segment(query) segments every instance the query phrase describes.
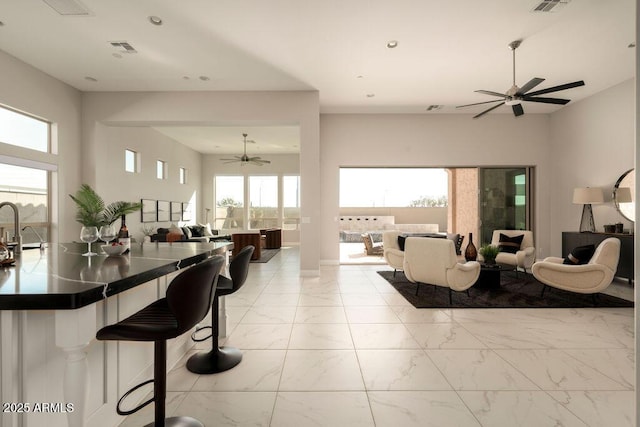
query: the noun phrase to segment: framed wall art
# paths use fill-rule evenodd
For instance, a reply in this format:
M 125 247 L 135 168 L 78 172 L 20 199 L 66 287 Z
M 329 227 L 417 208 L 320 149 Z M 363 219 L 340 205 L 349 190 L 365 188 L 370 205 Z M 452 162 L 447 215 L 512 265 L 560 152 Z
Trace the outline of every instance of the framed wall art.
M 180 202 L 172 202 L 170 203 L 171 221 L 173 222 L 177 222 L 182 220 L 182 203 Z
M 155 200 L 147 199 L 141 199 L 141 223 L 151 222 L 155 222 L 157 218 L 157 206 Z
M 170 202 L 168 201 L 164 201 L 158 200 L 157 203 L 157 221 L 160 222 L 166 222 L 170 221 Z

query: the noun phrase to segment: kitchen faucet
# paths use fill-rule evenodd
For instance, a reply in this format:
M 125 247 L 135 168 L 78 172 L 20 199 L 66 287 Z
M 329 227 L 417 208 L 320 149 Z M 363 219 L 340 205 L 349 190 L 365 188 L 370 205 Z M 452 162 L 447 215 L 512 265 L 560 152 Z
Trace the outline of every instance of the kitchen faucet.
M 30 229 L 31 229 L 33 233 L 37 236 L 40 241 L 40 245 L 39 248 L 42 252 L 44 249 L 45 242 L 40 235 L 32 226 L 28 225 L 24 227 L 23 226 L 22 231 L 24 231 L 29 228 Z
M 15 246 L 13 250 L 14 254 L 18 254 L 22 252 L 22 241 L 20 233 L 20 225 L 19 212 L 18 208 L 14 203 L 8 202 L 0 202 L 0 209 L 5 206 L 8 206 L 13 209 L 14 213 L 14 232 Z M 10 242 L 5 242 L 8 244 Z

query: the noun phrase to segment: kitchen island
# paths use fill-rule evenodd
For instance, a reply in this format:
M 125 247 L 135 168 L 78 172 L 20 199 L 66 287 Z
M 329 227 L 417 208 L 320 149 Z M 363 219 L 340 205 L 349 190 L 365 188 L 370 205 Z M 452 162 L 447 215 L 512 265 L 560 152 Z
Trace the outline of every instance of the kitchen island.
M 52 244 L 43 252 L 36 250 L 24 250 L 13 267 L 0 269 L 0 396 L 4 407 L 0 419 L 0 427 L 29 426 L 115 426 L 119 421 L 114 408 L 118 397 L 132 385 L 151 377 L 152 347 L 137 343 L 103 343 L 95 340 L 95 332 L 104 325 L 115 323 L 163 296 L 172 277 L 181 269 L 197 263 L 215 254 L 226 255 L 233 244 L 226 242 L 206 243 L 158 243 L 132 244 L 129 255 L 82 257 L 88 246 L 80 243 Z M 169 366 L 180 358 L 192 345 L 188 336 L 181 336 L 169 343 Z

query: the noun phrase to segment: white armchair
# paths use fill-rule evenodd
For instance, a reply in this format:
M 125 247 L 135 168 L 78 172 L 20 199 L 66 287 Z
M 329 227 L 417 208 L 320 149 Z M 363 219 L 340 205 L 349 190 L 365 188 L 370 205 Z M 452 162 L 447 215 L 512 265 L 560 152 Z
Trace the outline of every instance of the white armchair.
M 404 252 L 400 250 L 398 243 L 398 236 L 403 232 L 394 230 L 392 230 L 383 232 L 383 255 L 385 260 L 394 270 L 394 278 L 395 276 L 396 270 L 403 270 Z
M 601 291 L 610 285 L 614 277 L 619 259 L 620 249 L 620 240 L 616 238 L 607 238 L 598 245 L 590 261 L 586 264 L 581 265 L 563 264 L 563 258 L 555 257 L 548 257 L 541 261 L 534 263 L 532 269 L 533 274 L 536 279 L 546 285 L 565 290 L 583 294 L 596 293 Z
M 511 238 L 522 235 L 523 237 L 519 250 L 515 253 L 501 252 L 496 256 L 496 263 L 505 264 L 516 266 L 516 272 L 518 268 L 522 268 L 525 273 L 531 268 L 535 261 L 535 249 L 532 231 L 526 230 L 493 230 L 491 245 L 500 246 L 500 235 L 501 233 Z
M 452 290 L 459 291 L 465 291 L 475 284 L 480 274 L 480 264 L 475 261 L 459 263 L 456 255 L 454 242 L 449 239 L 410 237 L 406 239 L 403 268 L 405 275 L 409 281 L 417 284 L 416 291 L 416 296 L 420 283 L 429 284 L 449 288 L 449 301 L 452 302 Z

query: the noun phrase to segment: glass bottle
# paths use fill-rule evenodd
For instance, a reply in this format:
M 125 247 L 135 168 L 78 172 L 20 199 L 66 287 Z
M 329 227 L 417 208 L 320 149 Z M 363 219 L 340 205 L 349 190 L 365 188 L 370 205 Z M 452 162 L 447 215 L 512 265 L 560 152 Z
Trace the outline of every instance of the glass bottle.
M 128 230 L 126 224 L 125 215 L 121 215 L 121 225 L 120 229 L 118 233 L 118 242 L 126 247 L 124 253 L 128 253 L 130 249 L 130 238 Z

